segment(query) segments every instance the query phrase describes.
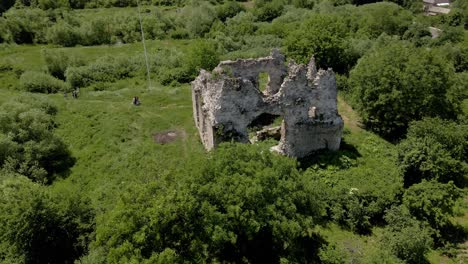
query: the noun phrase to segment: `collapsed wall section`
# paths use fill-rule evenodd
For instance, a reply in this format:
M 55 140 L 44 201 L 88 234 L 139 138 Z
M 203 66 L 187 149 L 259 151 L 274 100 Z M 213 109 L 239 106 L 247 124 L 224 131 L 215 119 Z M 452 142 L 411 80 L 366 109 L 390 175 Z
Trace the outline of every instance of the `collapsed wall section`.
M 193 111 L 195 123 L 199 131 L 202 142 L 206 149 L 210 150 L 223 141 L 232 141 L 245 142 L 249 141 L 247 128 L 251 122 L 263 114 L 282 116 L 281 137 L 279 144 L 272 149 L 285 155 L 299 157 L 304 157 L 319 149 L 338 150 L 340 144 L 343 122 L 337 111 L 337 91 L 334 73 L 330 70 L 317 70 L 313 58 L 307 66 L 291 62 L 286 67 L 284 56 L 277 50 L 273 50 L 270 56 L 263 58 L 221 62 L 212 72 L 202 70 L 199 75 L 192 83 L 192 91 Z M 258 77 L 261 72 L 266 72 L 269 76 L 269 81 L 264 92 L 260 91 Z

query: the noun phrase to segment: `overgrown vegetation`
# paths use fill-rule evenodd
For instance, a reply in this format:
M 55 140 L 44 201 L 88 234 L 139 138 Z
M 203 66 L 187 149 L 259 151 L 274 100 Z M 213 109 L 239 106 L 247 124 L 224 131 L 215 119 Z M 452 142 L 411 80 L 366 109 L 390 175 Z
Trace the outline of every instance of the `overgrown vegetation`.
M 0 263 L 161 263 L 210 262 L 243 263 L 426 263 L 434 253 L 445 261 L 464 262 L 461 246 L 468 232 L 466 199 L 468 130 L 467 125 L 468 7 L 465 1 L 454 1 L 450 14 L 429 17 L 422 15 L 422 1 L 295 0 L 217 1 L 183 1 L 141 0 L 142 22 L 147 44 L 151 85 L 147 81 L 136 1 L 95 0 L 11 0 L 0 4 Z M 273 47 L 278 47 L 291 59 L 305 64 L 313 54 L 320 68 L 331 68 L 336 72 L 345 127 L 341 149 L 336 152 L 321 151 L 299 161 L 269 153 L 270 141 L 254 145 L 226 144 L 211 153 L 204 153 L 192 120 L 189 84 L 201 69 L 212 70 L 220 60 L 267 56 Z M 178 131 L 182 136 L 170 144 L 157 145 L 151 137 L 162 131 Z M 130 104 L 133 96 L 140 96 L 142 104 L 137 107 Z M 78 100 L 65 95 L 73 90 L 80 93 Z M 435 37 L 430 26 L 440 29 Z

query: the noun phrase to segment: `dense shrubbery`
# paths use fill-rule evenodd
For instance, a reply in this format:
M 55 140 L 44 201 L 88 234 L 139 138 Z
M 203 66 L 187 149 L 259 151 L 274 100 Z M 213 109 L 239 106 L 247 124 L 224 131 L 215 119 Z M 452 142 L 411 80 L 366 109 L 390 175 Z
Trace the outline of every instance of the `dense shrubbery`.
M 384 46 L 378 47 L 362 58 L 356 66 L 350 73 L 350 85 L 356 108 L 360 113 L 365 125 L 372 130 L 390 139 L 395 139 L 403 136 L 410 122 L 425 117 L 432 117 L 453 118 L 457 116 L 460 97 L 453 95 L 451 87 L 453 83 L 454 69 L 438 53 L 423 48 L 419 49 L 407 43 L 391 41 Z
M 170 256 L 171 263 L 197 260 L 201 262 L 253 262 L 266 261 L 270 263 L 278 263 L 282 261 L 307 262 L 317 260 L 316 252 L 322 242 L 312 229 L 322 215 L 322 204 L 314 185 L 308 185 L 302 179 L 293 160 L 272 154 L 265 149 L 237 144 L 224 146 L 214 152 L 200 169 L 194 167 L 190 168 L 187 175 L 179 175 L 177 190 L 164 187 L 172 183 L 166 182 L 161 185 L 155 183 L 145 188 L 138 186 L 130 188 L 130 192 L 122 196 L 115 210 L 98 220 L 96 245 L 103 248 L 108 262 L 129 261 L 159 263 Z M 137 257 L 133 252 L 142 252 Z
M 407 138 L 398 145 L 399 153 L 398 163 L 404 174 L 406 187 L 424 180 L 435 180 L 445 183 L 452 181 L 460 187 L 466 186 L 468 171 L 467 156 L 468 158 L 468 126 L 465 124 L 458 124 L 454 122 L 441 120 L 436 118 L 430 118 L 411 123 L 407 134 Z
M 456 187 L 453 182 L 445 183 L 439 183 L 435 181 L 424 181 L 414 185 L 407 189 L 403 196 L 403 205 L 408 208 L 410 213 L 419 220 L 425 222 L 432 228 L 435 238 L 439 240 L 449 235 L 448 232 L 452 224 L 449 217 L 453 216 L 453 208 L 456 200 L 461 197 L 461 190 Z
M 57 79 L 50 75 L 41 72 L 27 71 L 21 75 L 20 80 L 21 87 L 26 91 L 30 92 L 47 93 L 51 93 L 64 92 L 69 90 L 69 86 L 63 80 Z
M 103 57 L 95 62 L 85 66 L 78 66 L 76 67 L 72 66 L 67 68 L 65 74 L 67 81 L 71 86 L 73 88 L 85 87 L 97 82 L 111 82 L 132 76 L 137 70 L 141 68 L 140 62 L 136 61 L 135 58 L 127 58 L 121 57 L 117 58 L 111 57 Z
M 64 176 L 74 161 L 65 143 L 53 133 L 54 127 L 54 116 L 57 111 L 55 107 L 46 102 L 37 101 L 33 99 L 18 98 L 16 102 L 8 102 L 0 106 L 0 168 L 5 170 L 19 173 L 28 177 L 36 182 L 45 183 L 50 183 L 57 177 Z
M 385 220 L 388 224 L 383 231 L 382 242 L 394 255 L 408 263 L 426 263 L 425 255 L 431 248 L 433 244 L 430 231 L 424 223 L 417 220 L 412 216 L 407 208 L 403 206 L 395 207 L 388 210 L 385 216 Z
M 94 213 L 90 208 L 90 201 L 69 190 L 58 192 L 53 192 L 45 187 L 32 182 L 20 175 L 5 176 L 0 170 L 0 213 L 0 259 L 5 263 L 71 263 L 86 252 L 88 244 L 92 237 Z
M 42 54 L 44 58 L 48 72 L 53 76 L 61 80 L 65 80 L 65 72 L 69 66 L 83 66 L 84 62 L 78 58 L 74 56 L 69 55 L 63 51 L 43 50 Z

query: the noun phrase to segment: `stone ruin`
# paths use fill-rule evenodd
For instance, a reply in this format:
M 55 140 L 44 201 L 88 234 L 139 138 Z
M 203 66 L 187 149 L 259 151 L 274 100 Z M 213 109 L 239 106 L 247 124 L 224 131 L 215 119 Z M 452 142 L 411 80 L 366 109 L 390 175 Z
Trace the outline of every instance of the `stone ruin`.
M 220 143 L 226 141 L 249 142 L 248 128 L 277 116 L 283 118 L 280 130 L 281 134 L 279 144 L 271 149 L 282 154 L 301 158 L 311 154 L 315 151 L 321 149 L 338 150 L 342 134 L 343 122 L 337 110 L 337 90 L 334 72 L 330 69 L 317 71 L 313 56 L 308 65 L 298 64 L 292 61 L 286 67 L 284 55 L 274 48 L 268 57 L 253 59 L 242 59 L 234 61 L 223 61 L 211 72 L 201 70 L 200 74 L 192 83 L 192 95 L 194 119 L 203 144 L 207 150 L 211 150 Z M 263 92 L 259 88 L 259 77 L 260 73 L 267 73 L 269 77 L 268 82 Z

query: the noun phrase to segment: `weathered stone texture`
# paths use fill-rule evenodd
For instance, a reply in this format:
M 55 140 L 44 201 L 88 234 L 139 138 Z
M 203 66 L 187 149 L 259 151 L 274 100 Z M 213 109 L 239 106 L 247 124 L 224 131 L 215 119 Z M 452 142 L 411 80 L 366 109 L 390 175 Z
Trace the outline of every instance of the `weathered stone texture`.
M 285 57 L 277 50 L 273 50 L 270 56 L 265 58 L 228 61 L 221 62 L 212 72 L 202 70 L 199 75 L 192 83 L 192 95 L 195 123 L 199 130 L 202 141 L 206 149 L 210 150 L 223 141 L 235 140 L 241 142 L 249 142 L 247 127 L 262 114 L 278 115 L 283 117 L 281 128 L 281 137 L 279 145 L 274 147 L 275 151 L 289 156 L 304 157 L 319 149 L 338 150 L 341 138 L 343 122 L 337 111 L 337 91 L 334 73 L 331 69 L 317 71 L 313 57 L 307 66 L 290 62 L 288 66 L 285 65 Z M 262 71 L 268 73 L 269 81 L 265 90 L 261 92 L 259 88 L 259 75 Z

